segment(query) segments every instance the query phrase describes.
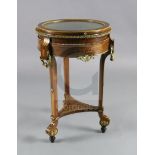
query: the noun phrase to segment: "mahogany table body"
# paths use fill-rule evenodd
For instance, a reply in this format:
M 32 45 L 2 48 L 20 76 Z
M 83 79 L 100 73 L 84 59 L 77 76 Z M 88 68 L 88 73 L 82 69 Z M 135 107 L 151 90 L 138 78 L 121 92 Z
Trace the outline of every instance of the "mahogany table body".
M 101 131 L 105 133 L 106 127 L 111 120 L 104 114 L 103 99 L 104 72 L 104 65 L 106 57 L 110 54 L 110 60 L 113 60 L 114 46 L 114 41 L 110 37 L 111 26 L 107 22 L 95 20 L 85 19 L 61 19 L 59 20 L 52 20 L 40 23 L 37 27 L 36 30 L 38 34 L 38 41 L 39 49 L 41 54 L 40 58 L 44 66 L 49 68 L 50 79 L 51 93 L 50 91 L 51 97 L 51 122 L 47 128 L 46 132 L 50 137 L 50 141 L 53 142 L 58 131 L 58 120 L 63 116 L 75 113 L 93 111 L 98 113 L 100 119 Z M 70 93 L 69 76 L 69 58 L 77 58 L 83 61 L 88 61 L 96 55 L 101 55 L 100 59 L 99 78 L 99 98 L 98 105 L 95 106 L 80 102 L 72 97 Z M 62 109 L 58 111 L 58 101 L 57 84 L 58 80 L 57 75 L 57 69 L 56 56 L 62 57 L 64 60 L 64 89 L 65 87 L 64 94 L 64 105 Z

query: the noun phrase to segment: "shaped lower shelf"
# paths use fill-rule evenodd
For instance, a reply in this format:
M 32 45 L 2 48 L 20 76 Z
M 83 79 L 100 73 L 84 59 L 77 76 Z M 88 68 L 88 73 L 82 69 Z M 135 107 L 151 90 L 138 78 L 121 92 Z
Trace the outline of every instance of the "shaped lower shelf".
M 99 110 L 103 110 L 101 109 L 97 106 L 90 105 L 85 103 L 83 103 L 75 99 L 71 96 L 70 95 L 66 95 L 65 98 L 63 107 L 59 112 L 59 118 L 64 116 L 67 115 L 80 112 L 85 112 L 94 111 L 98 112 Z

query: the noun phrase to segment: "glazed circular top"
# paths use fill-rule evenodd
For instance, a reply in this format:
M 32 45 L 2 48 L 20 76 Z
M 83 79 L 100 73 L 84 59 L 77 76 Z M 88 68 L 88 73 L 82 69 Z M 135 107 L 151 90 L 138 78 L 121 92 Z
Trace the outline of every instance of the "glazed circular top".
M 37 31 L 39 35 L 43 36 L 59 38 L 88 38 L 99 37 L 103 36 L 108 33 L 110 33 L 111 29 L 110 24 L 104 21 L 103 21 L 88 19 L 59 19 L 57 20 L 51 20 L 40 23 L 36 28 L 36 32 Z

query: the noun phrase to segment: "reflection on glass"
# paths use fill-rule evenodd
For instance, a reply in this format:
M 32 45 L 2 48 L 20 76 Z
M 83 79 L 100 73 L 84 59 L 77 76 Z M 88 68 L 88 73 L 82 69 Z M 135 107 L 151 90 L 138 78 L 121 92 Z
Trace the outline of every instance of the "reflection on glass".
M 69 31 L 76 30 L 74 31 L 78 30 L 76 31 L 81 30 L 85 30 L 98 29 L 104 26 L 102 25 L 104 24 L 101 24 L 93 22 L 89 22 L 75 21 L 71 21 L 67 22 L 55 22 L 47 23 L 43 26 L 48 29 L 61 30 L 65 30 Z

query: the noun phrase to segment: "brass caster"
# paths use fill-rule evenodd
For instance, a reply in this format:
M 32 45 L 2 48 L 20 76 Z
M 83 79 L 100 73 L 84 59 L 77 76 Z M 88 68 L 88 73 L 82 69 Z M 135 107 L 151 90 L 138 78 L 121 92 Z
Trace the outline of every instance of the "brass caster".
M 110 119 L 105 115 L 104 115 L 100 118 L 100 122 L 99 122 L 101 126 L 101 132 L 104 133 L 105 133 L 107 128 L 106 128 L 109 124 L 110 123 Z
M 105 127 L 107 126 L 102 126 L 101 128 L 101 132 L 104 133 L 105 133 L 107 128 Z
M 55 139 L 56 139 L 55 136 L 50 136 L 49 139 L 51 143 L 54 143 Z

